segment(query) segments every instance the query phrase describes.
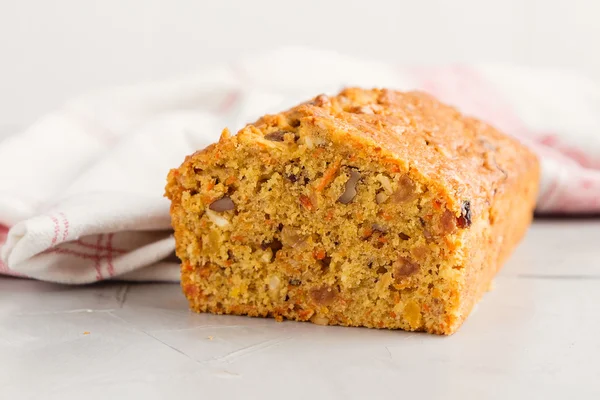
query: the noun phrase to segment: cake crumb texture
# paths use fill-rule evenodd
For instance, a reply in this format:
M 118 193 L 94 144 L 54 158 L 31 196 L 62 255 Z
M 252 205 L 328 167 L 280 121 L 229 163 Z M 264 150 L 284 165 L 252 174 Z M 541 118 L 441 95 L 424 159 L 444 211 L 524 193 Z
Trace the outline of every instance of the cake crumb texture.
M 187 157 L 180 167 L 169 172 L 166 194 L 170 200 L 177 255 L 182 261 L 182 287 L 193 311 L 258 316 L 311 322 L 322 325 L 360 326 L 446 334 L 455 332 L 490 285 L 491 280 L 526 231 L 532 217 L 540 172 L 536 157 L 520 143 L 479 120 L 464 116 L 425 93 L 349 88 L 334 97 L 322 95 L 282 113 L 263 117 L 232 136 L 226 129 L 218 142 Z

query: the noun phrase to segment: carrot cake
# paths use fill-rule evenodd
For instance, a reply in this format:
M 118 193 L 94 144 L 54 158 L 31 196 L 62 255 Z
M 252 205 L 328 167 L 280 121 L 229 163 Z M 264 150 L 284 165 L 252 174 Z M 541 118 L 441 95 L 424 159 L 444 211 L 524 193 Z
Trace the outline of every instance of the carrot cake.
M 193 311 L 268 317 L 334 325 L 358 326 L 449 334 L 454 333 L 489 286 L 492 279 L 522 237 L 531 221 L 539 180 L 538 160 L 526 147 L 483 122 L 466 116 L 424 93 L 350 88 L 333 97 L 322 95 L 280 114 L 265 116 L 232 136 L 224 129 L 219 142 L 188 156 L 180 167 L 169 172 L 165 195 L 170 199 L 177 254 L 182 262 L 182 287 Z

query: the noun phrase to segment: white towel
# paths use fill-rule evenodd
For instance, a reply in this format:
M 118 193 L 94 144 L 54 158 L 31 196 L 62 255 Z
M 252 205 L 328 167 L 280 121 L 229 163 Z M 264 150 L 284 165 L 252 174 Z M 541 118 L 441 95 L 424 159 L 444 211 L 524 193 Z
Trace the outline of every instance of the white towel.
M 538 206 L 538 212 L 583 213 L 600 212 L 600 87 L 583 77 L 561 71 L 501 66 L 458 66 L 435 68 L 408 68 L 372 61 L 363 61 L 329 52 L 297 48 L 286 48 L 276 52 L 217 67 L 183 79 L 104 91 L 74 100 L 58 111 L 43 117 L 31 127 L 0 142 L 0 273 L 63 283 L 80 284 L 104 279 L 157 280 L 177 281 L 179 276 L 168 212 L 169 202 L 162 197 L 167 172 L 180 164 L 185 156 L 216 140 L 225 125 L 235 130 L 265 113 L 276 112 L 320 93 L 335 93 L 344 86 L 385 87 L 403 90 L 422 89 L 472 115 L 482 118 L 531 146 L 541 156 L 543 176 Z

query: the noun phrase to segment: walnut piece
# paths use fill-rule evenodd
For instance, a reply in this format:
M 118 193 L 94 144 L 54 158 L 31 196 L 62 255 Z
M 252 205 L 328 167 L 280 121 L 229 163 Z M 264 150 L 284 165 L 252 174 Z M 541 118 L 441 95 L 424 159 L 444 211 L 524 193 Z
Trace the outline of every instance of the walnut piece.
M 400 256 L 397 260 L 393 265 L 393 270 L 394 280 L 399 283 L 405 278 L 414 274 L 418 272 L 420 268 L 419 264 L 405 257 Z
M 229 196 L 225 196 L 213 202 L 209 205 L 209 209 L 218 212 L 222 212 L 231 210 L 235 209 L 235 205 Z
M 442 235 L 451 234 L 455 232 L 457 223 L 457 220 L 454 214 L 448 210 L 445 210 L 440 219 L 440 234 Z
M 393 193 L 392 197 L 394 202 L 399 203 L 407 202 L 413 200 L 415 197 L 415 190 L 416 188 L 415 183 L 407 176 L 405 175 L 400 178 L 398 182 L 398 186 L 397 190 Z
M 224 227 L 228 225 L 229 225 L 229 221 L 225 218 L 213 211 L 209 209 L 206 210 L 206 215 L 208 216 L 209 220 L 219 227 Z
M 377 204 L 380 204 L 386 201 L 389 197 L 386 193 L 382 191 L 376 194 L 376 200 Z
M 269 133 L 264 136 L 264 139 L 271 141 L 279 142 L 283 142 L 284 140 L 284 135 L 288 132 L 280 130 L 273 132 Z
M 311 289 L 310 294 L 311 297 L 315 303 L 326 306 L 332 304 L 334 300 L 337 295 L 337 291 L 327 285 L 321 286 L 323 287 L 315 288 Z
M 382 187 L 387 194 L 391 194 L 393 191 L 391 180 L 386 176 L 381 174 L 377 174 L 376 178 L 380 183 Z
M 356 189 L 356 185 L 361 177 L 361 175 L 358 171 L 354 169 L 350 169 L 350 177 L 346 183 L 344 193 L 338 198 L 338 202 L 344 204 L 348 204 L 353 200 L 357 193 Z
M 279 291 L 281 287 L 281 283 L 280 278 L 274 275 L 270 277 L 268 287 L 269 285 L 269 290 L 272 292 L 277 292 Z
M 325 326 L 329 324 L 329 320 L 327 317 L 320 315 L 315 315 L 311 318 L 311 322 L 315 323 L 313 324 L 321 325 Z

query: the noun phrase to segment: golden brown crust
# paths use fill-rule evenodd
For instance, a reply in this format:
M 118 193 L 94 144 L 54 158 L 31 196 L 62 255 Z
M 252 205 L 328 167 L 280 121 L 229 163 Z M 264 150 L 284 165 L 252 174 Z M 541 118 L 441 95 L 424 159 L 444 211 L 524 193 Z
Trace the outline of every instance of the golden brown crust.
M 517 141 L 502 134 L 489 125 L 469 117 L 423 93 L 405 93 L 387 90 L 346 89 L 334 97 L 321 96 L 281 114 L 266 116 L 232 136 L 225 132 L 218 143 L 187 157 L 181 167 L 170 172 L 166 192 L 172 203 L 171 211 L 179 256 L 182 260 L 182 285 L 192 307 L 199 311 L 282 317 L 321 323 L 409 329 L 448 334 L 456 330 L 488 286 L 491 279 L 522 236 L 530 222 L 539 178 L 538 164 L 534 155 Z M 360 201 L 378 180 L 386 179 L 393 182 L 394 194 L 382 196 L 384 200 L 347 208 L 358 227 L 375 218 L 389 222 L 391 231 L 405 224 L 411 229 L 410 238 L 388 243 L 383 232 L 373 235 L 373 229 L 361 235 L 386 239 L 386 254 L 400 254 L 392 264 L 380 266 L 380 275 L 373 271 L 363 271 L 365 266 L 342 250 L 315 243 L 311 251 L 316 266 L 333 256 L 332 268 L 319 279 L 310 269 L 303 271 L 307 288 L 291 284 L 282 289 L 292 301 L 258 296 L 236 300 L 238 292 L 222 295 L 210 282 L 222 281 L 221 277 L 230 274 L 243 290 L 259 281 L 250 275 L 236 275 L 237 267 L 222 255 L 212 257 L 207 234 L 216 232 L 199 216 L 217 199 L 236 189 L 235 203 L 252 202 L 235 180 L 245 161 L 235 157 L 238 153 L 255 159 L 264 173 L 281 175 L 292 157 L 284 154 L 288 151 L 296 157 L 307 157 L 306 164 L 321 157 L 326 167 L 315 181 L 300 187 L 286 183 L 283 187 L 297 190 L 298 208 L 316 219 L 306 219 L 299 213 L 285 220 L 290 213 L 277 216 L 288 226 L 299 220 L 314 227 L 314 233 L 327 234 L 316 222 L 336 214 L 344 187 L 342 178 L 349 180 L 353 168 L 362 168 Z M 288 261 L 305 255 L 287 249 L 285 240 L 275 262 L 261 267 L 278 285 Z M 360 287 L 340 286 L 341 262 L 355 274 L 375 275 L 377 283 Z M 362 305 L 352 296 L 379 291 L 373 298 L 381 312 L 357 312 Z M 232 216 L 234 230 L 263 235 L 244 214 Z M 255 248 L 253 244 L 234 243 L 240 235 L 225 231 L 227 239 L 221 246 L 235 252 Z M 204 184 L 209 170 L 219 171 L 226 182 Z M 329 147 L 311 146 L 306 140 L 328 140 Z M 390 209 L 398 218 L 389 221 Z M 355 229 L 346 224 L 344 234 Z M 249 254 L 246 263 L 257 262 Z M 314 309 L 314 301 L 326 309 Z
M 310 102 L 301 105 L 279 115 L 265 116 L 254 124 L 258 128 L 276 124 L 280 117 L 293 118 L 313 117 L 316 125 L 322 124 L 340 135 L 347 135 L 367 146 L 383 149 L 387 155 L 400 163 L 408 163 L 410 167 L 429 179 L 438 183 L 440 190 L 448 193 L 449 199 L 469 198 L 475 215 L 480 207 L 485 207 L 496 192 L 512 185 L 524 172 L 537 167 L 537 159 L 533 153 L 514 139 L 501 133 L 489 125 L 479 120 L 461 115 L 456 109 L 441 103 L 431 96 L 421 92 L 401 92 L 384 89 L 364 90 L 350 87 L 334 97 L 320 95 Z

